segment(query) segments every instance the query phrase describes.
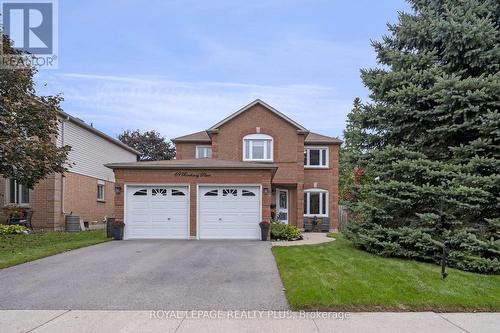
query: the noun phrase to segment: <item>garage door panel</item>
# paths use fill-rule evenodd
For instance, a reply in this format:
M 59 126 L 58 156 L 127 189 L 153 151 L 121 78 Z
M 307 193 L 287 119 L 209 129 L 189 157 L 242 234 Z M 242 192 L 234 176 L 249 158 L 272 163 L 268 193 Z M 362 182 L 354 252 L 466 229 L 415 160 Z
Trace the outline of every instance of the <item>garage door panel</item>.
M 149 186 L 130 186 L 127 190 L 126 232 L 125 233 L 126 238 L 151 238 L 184 239 L 188 238 L 188 189 L 187 187 Z
M 198 209 L 199 221 L 199 237 L 203 239 L 260 239 L 260 228 L 258 224 L 260 221 L 260 187 L 252 186 L 229 186 L 204 186 L 199 188 L 199 205 Z

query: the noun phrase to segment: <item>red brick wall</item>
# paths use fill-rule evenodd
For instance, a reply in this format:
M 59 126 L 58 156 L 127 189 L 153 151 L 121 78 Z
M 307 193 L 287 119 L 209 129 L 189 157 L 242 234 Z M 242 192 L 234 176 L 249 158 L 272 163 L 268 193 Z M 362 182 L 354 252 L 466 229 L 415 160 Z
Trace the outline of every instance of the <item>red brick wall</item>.
M 201 178 L 176 176 L 177 170 L 115 170 L 116 183 L 122 187 L 122 192 L 115 196 L 115 217 L 118 219 L 124 219 L 124 207 L 125 183 L 130 185 L 137 184 L 145 185 L 150 184 L 177 184 L 190 185 L 190 236 L 196 236 L 197 232 L 196 227 L 197 189 L 197 184 L 261 184 L 263 189 L 268 187 L 268 195 L 262 194 L 262 211 L 263 219 L 270 220 L 270 207 L 272 198 L 271 193 L 271 171 L 263 170 L 181 170 L 189 173 L 198 174 L 203 171 L 211 176 Z
M 339 225 L 338 212 L 338 202 L 339 198 L 338 193 L 339 167 L 339 145 L 329 145 L 329 169 L 313 169 L 305 168 L 304 171 L 305 175 L 304 180 L 304 189 L 314 188 L 316 183 L 316 188 L 324 189 L 329 191 L 329 210 L 330 224 L 331 228 L 338 229 Z M 310 147 L 314 145 L 306 145 Z M 302 202 L 303 200 L 303 192 L 302 194 Z M 303 213 L 303 205 L 302 207 L 302 215 Z M 326 146 L 324 145 L 316 145 L 319 146 Z
M 188 142 L 190 143 L 181 142 L 183 143 L 177 143 L 176 146 L 176 159 L 195 159 L 195 154 L 197 144 L 198 145 L 209 145 L 211 144 L 201 143 L 194 143 Z
M 66 214 L 72 213 L 80 216 L 84 221 L 101 223 L 107 217 L 113 216 L 114 212 L 114 182 L 105 181 L 105 202 L 97 201 L 97 188 L 98 180 L 95 178 L 74 173 L 69 172 L 65 174 L 64 210 Z M 61 214 L 60 219 L 64 225 L 64 215 Z
M 84 221 L 95 222 L 93 221 L 101 222 L 108 216 L 112 216 L 114 212 L 114 183 L 105 181 L 105 202 L 97 202 L 97 179 L 92 177 L 82 175 L 70 172 L 66 172 L 65 177 L 64 206 L 66 214 L 73 213 L 80 216 Z M 65 215 L 62 211 L 61 190 L 62 192 L 62 175 L 53 173 L 38 183 L 30 193 L 30 203 L 29 208 L 34 211 L 32 222 L 33 228 L 37 230 L 51 231 L 64 230 Z M 5 194 L 5 180 L 0 178 L 0 197 L 3 199 L 2 204 L 6 202 Z M 6 216 L 7 206 L 4 206 L 1 223 Z
M 260 133 L 272 136 L 274 143 L 274 163 L 279 167 L 272 181 L 273 187 L 280 187 L 289 189 L 289 223 L 303 227 L 304 196 L 303 189 L 313 188 L 316 181 L 318 187 L 329 191 L 330 204 L 329 209 L 330 222 L 331 228 L 338 228 L 338 181 L 339 145 L 335 144 L 326 145 L 321 143 L 316 146 L 329 146 L 329 169 L 304 169 L 304 135 L 297 134 L 297 128 L 261 105 L 258 104 L 221 126 L 218 133 L 211 133 L 213 158 L 218 159 L 243 161 L 243 137 L 248 134 L 258 133 L 256 127 L 260 127 Z M 195 151 L 196 143 L 178 143 L 177 159 L 191 159 L 195 157 Z M 274 197 L 270 200 L 274 204 Z

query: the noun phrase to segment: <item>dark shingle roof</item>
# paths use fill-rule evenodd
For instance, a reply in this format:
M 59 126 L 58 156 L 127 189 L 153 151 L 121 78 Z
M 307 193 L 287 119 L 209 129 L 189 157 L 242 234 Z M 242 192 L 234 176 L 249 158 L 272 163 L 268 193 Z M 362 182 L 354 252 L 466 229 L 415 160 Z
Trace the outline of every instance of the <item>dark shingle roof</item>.
M 183 136 L 171 139 L 172 142 L 206 142 L 208 143 L 212 141 L 206 131 L 201 131 L 199 132 L 193 133 Z
M 323 135 L 316 133 L 310 132 L 307 136 L 305 140 L 306 145 L 307 144 L 333 144 L 333 143 L 337 144 L 341 144 L 343 142 L 342 141 L 336 138 Z

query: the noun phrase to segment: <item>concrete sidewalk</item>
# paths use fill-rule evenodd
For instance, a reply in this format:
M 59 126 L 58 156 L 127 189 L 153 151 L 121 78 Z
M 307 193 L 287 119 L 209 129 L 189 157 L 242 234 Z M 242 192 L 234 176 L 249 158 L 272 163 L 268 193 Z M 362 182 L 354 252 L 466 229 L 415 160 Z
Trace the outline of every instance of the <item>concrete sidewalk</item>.
M 482 332 L 498 332 L 500 327 L 500 313 L 435 313 L 429 312 L 411 313 L 391 313 L 387 312 L 377 313 L 328 313 L 276 311 L 127 311 L 34 310 L 2 310 L 0 314 L 0 329 L 1 333 L 22 332 L 47 333 L 70 332 L 88 333 L 143 332 L 304 332 L 433 332 Z

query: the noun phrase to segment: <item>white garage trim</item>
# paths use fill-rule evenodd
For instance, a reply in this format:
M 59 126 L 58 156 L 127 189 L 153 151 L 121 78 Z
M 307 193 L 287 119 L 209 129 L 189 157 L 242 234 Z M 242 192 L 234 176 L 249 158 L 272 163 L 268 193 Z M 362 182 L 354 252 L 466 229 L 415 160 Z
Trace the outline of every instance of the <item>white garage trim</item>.
M 263 197 L 262 184 L 247 184 L 249 183 L 243 184 L 211 183 L 202 183 L 196 185 L 196 204 L 197 202 L 196 209 L 196 239 L 199 240 L 200 238 L 200 228 L 199 224 L 200 220 L 200 195 L 199 197 L 200 191 L 200 187 L 205 187 L 209 186 L 218 187 L 243 187 L 247 186 L 252 187 L 259 187 L 259 216 L 262 221 L 262 203 Z
M 191 211 L 190 207 L 191 195 L 191 188 L 190 184 L 186 183 L 125 183 L 124 188 L 122 193 L 124 197 L 123 217 L 123 221 L 125 224 L 125 228 L 127 228 L 127 188 L 129 186 L 145 186 L 149 187 L 154 186 L 177 187 L 187 187 L 188 191 L 187 197 L 187 218 L 188 222 L 187 239 L 189 239 L 191 230 L 190 226 L 191 218 Z M 124 240 L 125 238 L 125 231 L 124 233 Z

